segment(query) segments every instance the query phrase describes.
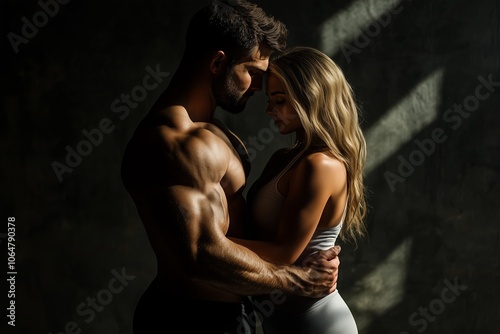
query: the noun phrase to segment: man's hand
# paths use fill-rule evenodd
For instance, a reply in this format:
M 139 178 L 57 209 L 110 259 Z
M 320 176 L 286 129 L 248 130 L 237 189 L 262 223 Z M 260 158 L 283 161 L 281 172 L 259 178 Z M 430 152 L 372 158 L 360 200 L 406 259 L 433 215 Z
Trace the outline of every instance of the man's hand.
M 335 291 L 337 286 L 338 276 L 338 271 L 340 264 L 340 260 L 338 256 L 341 251 L 341 247 L 337 245 L 329 249 L 321 251 L 314 253 L 308 257 L 303 261 L 303 266 L 307 266 L 316 270 L 326 272 L 332 276 L 333 280 L 331 288 L 330 293 Z

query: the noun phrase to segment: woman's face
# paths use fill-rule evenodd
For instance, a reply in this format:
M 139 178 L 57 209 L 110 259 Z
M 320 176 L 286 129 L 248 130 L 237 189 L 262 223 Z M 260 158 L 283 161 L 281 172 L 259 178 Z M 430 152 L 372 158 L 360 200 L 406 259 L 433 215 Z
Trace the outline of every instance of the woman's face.
M 292 106 L 289 95 L 286 94 L 285 89 L 275 74 L 270 74 L 267 76 L 266 87 L 266 94 L 269 100 L 266 112 L 268 115 L 272 117 L 281 134 L 289 134 L 303 128 L 299 117 L 296 111 Z

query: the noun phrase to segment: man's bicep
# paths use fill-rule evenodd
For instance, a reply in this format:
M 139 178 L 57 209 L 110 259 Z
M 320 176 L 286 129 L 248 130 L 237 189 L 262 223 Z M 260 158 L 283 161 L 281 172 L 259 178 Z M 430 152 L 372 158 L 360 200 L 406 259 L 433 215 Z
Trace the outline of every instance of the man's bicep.
M 190 187 L 178 185 L 166 188 L 158 193 L 152 201 L 154 213 L 157 225 L 170 249 L 178 254 L 190 269 L 189 265 L 196 265 L 198 255 L 200 251 L 200 247 L 212 243 L 218 238 L 224 235 L 222 229 L 225 223 L 227 227 L 227 215 L 219 195 L 215 189 L 210 194 L 206 194 L 196 189 Z
M 159 190 L 151 199 L 152 208 L 156 223 L 163 235 L 168 237 L 169 241 L 176 238 L 183 245 L 188 243 L 195 231 L 196 224 L 189 222 L 195 220 L 198 209 L 196 203 L 193 199 L 194 192 L 186 186 L 172 186 Z

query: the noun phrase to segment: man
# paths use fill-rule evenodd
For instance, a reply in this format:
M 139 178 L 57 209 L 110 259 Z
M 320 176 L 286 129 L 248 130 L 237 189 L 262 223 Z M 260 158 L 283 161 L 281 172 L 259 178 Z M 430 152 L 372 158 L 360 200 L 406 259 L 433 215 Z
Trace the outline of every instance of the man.
M 134 333 L 162 333 L 162 327 L 181 327 L 183 333 L 249 333 L 258 321 L 247 319 L 242 296 L 260 294 L 280 295 L 289 294 L 319 297 L 335 291 L 338 265 L 338 248 L 323 252 L 316 256 L 310 268 L 288 267 L 265 262 L 248 249 L 230 241 L 225 235 L 241 236 L 245 202 L 242 195 L 248 170 L 247 157 L 240 157 L 236 149 L 242 143 L 223 126 L 214 124 L 213 115 L 217 106 L 233 113 L 241 112 L 251 95 L 262 89 L 262 76 L 267 69 L 271 52 L 284 50 L 287 31 L 282 23 L 266 15 L 263 10 L 253 4 L 239 1 L 216 1 L 198 11 L 189 24 L 183 58 L 168 87 L 139 125 L 128 145 L 123 158 L 122 179 L 135 204 L 157 258 L 157 275 L 139 302 L 134 317 Z M 174 323 L 186 319 L 181 324 Z

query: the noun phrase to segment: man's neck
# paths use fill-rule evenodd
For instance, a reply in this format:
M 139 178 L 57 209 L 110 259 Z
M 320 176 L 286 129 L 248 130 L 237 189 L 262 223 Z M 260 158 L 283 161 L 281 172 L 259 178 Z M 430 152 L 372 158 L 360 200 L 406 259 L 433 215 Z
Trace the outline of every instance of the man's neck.
M 217 106 L 213 97 L 208 80 L 204 79 L 203 75 L 181 64 L 169 83 L 169 85 L 152 108 L 152 111 L 158 111 L 175 105 L 184 107 L 187 111 L 190 118 L 193 122 L 211 122 Z

